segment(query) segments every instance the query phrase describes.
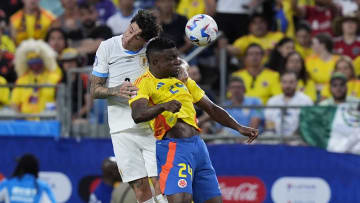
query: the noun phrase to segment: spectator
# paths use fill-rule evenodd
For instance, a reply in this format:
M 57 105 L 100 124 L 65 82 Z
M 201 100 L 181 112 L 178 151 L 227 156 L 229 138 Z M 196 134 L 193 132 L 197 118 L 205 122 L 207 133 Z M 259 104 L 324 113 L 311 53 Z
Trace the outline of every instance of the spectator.
M 187 18 L 184 16 L 175 13 L 175 8 L 176 4 L 175 0 L 156 0 L 155 3 L 157 10 L 158 8 L 159 14 L 159 21 L 162 26 L 163 30 L 162 34 L 161 35 L 173 40 L 176 44 L 176 46 L 179 50 L 182 53 L 186 53 L 192 46 L 191 42 L 186 38 L 185 31 L 185 27 L 187 22 Z
M 295 72 L 285 72 L 281 77 L 281 83 L 283 94 L 275 96 L 269 99 L 266 106 L 302 106 L 313 105 L 312 100 L 307 96 L 301 92 L 297 90 L 298 83 L 297 76 Z M 280 109 L 271 108 L 271 109 L 265 109 L 266 130 L 274 130 L 277 135 L 288 136 L 294 135 L 297 130 L 299 126 L 299 121 L 300 109 L 294 108 L 285 109 L 284 112 Z
M 229 43 L 233 43 L 236 39 L 248 33 L 246 29 L 243 29 L 248 27 L 249 16 L 250 14 L 249 4 L 255 0 L 218 0 L 217 3 L 215 19 L 218 25 L 219 30 L 223 31 L 229 41 Z M 234 21 L 236 23 L 234 26 Z
M 227 45 L 227 49 L 231 54 L 239 57 L 243 55 L 250 44 L 255 43 L 260 44 L 261 48 L 265 50 L 265 56 L 267 56 L 274 47 L 276 43 L 282 39 L 284 35 L 280 32 L 272 32 L 268 30 L 268 27 L 267 22 L 265 18 L 259 14 L 256 14 L 251 17 L 251 19 L 249 23 L 249 34 L 245 36 L 238 38 L 232 45 L 228 46 Z
M 255 97 L 261 99 L 262 103 L 265 104 L 269 98 L 273 96 L 281 93 L 281 90 L 279 80 L 279 74 L 267 68 L 264 68 L 261 63 L 265 53 L 261 46 L 257 44 L 250 44 L 246 50 L 244 60 L 245 65 L 245 69 L 234 72 L 232 76 L 236 77 L 240 77 L 244 82 L 246 90 L 246 96 Z
M 258 129 L 259 128 L 264 117 L 261 109 L 250 108 L 253 106 L 261 106 L 262 104 L 258 98 L 250 97 L 245 96 L 246 89 L 244 83 L 243 79 L 236 77 L 231 77 L 228 86 L 228 90 L 231 95 L 230 100 L 226 101 L 224 105 L 227 111 L 239 124 L 244 125 Z M 225 130 L 235 135 L 240 135 L 237 131 L 229 128 L 225 128 Z M 245 106 L 243 107 L 235 107 L 237 106 Z
M 5 87 L 0 87 L 0 109 L 1 109 L 6 105 L 9 103 L 9 98 L 10 92 L 9 88 Z M 6 85 L 7 83 L 6 79 L 4 77 L 0 76 L 0 85 Z
M 5 19 L 5 17 L 1 17 L 1 11 L 0 13 L 0 50 L 10 52 L 8 53 L 14 54 L 16 46 L 12 39 L 6 34 L 7 30 L 7 25 Z
M 347 96 L 347 79 L 345 75 L 341 73 L 335 73 L 331 75 L 330 85 L 330 89 L 331 97 L 327 99 L 320 102 L 319 105 L 325 106 L 330 105 L 336 105 L 348 102 L 358 102 L 360 101 L 356 98 L 351 96 Z
M 8 203 L 13 202 L 24 202 L 39 203 L 48 202 L 55 203 L 56 201 L 54 196 L 49 185 L 42 181 L 38 179 L 39 169 L 39 164 L 37 159 L 34 155 L 30 154 L 24 154 L 19 160 L 17 165 L 13 173 L 11 178 L 0 183 L 0 202 Z
M 296 26 L 296 30 L 295 37 L 296 35 L 295 42 L 295 50 L 300 54 L 303 59 L 305 59 L 313 54 L 313 51 L 311 47 L 311 28 L 305 23 L 299 23 L 297 27 Z
M 294 42 L 292 39 L 285 37 L 278 42 L 273 50 L 271 51 L 269 60 L 267 64 L 265 66 L 275 71 L 281 73 L 285 71 L 282 69 L 284 62 L 285 59 L 289 54 L 290 53 L 294 51 Z
M 18 11 L 23 7 L 23 1 L 21 0 L 12 0 L 10 1 L 2 1 L 0 5 L 0 10 L 5 13 L 5 18 L 7 23 L 9 23 L 9 17 Z
M 206 14 L 212 16 L 215 14 L 216 8 L 216 1 L 214 0 L 179 0 L 178 3 L 176 11 L 178 13 L 181 15 L 185 16 L 189 19 L 194 16 L 198 14 Z
M 116 13 L 116 8 L 112 1 L 111 0 L 83 0 L 83 2 L 86 1 L 88 1 L 90 4 L 95 5 L 96 10 L 98 14 L 98 19 L 101 23 L 105 24 L 108 19 Z
M 277 30 L 278 30 L 284 33 L 287 37 L 294 38 L 295 32 L 294 13 L 294 12 L 291 7 L 291 0 L 276 0 L 275 5 L 275 17 L 277 24 Z
M 39 6 L 39 0 L 23 0 L 24 5 L 23 9 L 20 10 L 11 16 L 10 21 L 12 30 L 12 34 L 15 40 L 16 45 L 19 45 L 22 41 L 30 38 L 37 39 L 44 39 L 49 28 L 51 24 L 56 18 L 48 11 L 44 9 Z
M 317 91 L 321 91 L 324 85 L 330 81 L 331 74 L 333 71 L 336 62 L 339 58 L 339 56 L 332 54 L 333 47 L 333 43 L 331 37 L 326 34 L 318 34 L 312 41 L 312 46 L 314 54 L 306 59 L 306 67 L 310 77 L 317 85 Z
M 16 72 L 15 73 L 13 62 L 14 56 L 13 54 L 6 51 L 4 51 L 0 49 L 0 76 L 2 76 L 10 83 L 14 83 L 17 77 Z
M 334 72 L 338 72 L 343 74 L 346 76 L 347 80 L 347 95 L 360 98 L 360 80 L 356 79 L 355 74 L 354 67 L 350 58 L 345 57 L 341 57 L 337 62 L 335 66 Z M 321 93 L 322 98 L 325 99 L 330 97 L 331 96 L 330 89 L 329 85 L 326 85 L 323 89 Z
M 94 191 L 90 196 L 89 203 L 132 203 L 136 202 L 135 194 L 131 189 L 128 183 L 123 183 L 116 164 L 115 157 L 109 157 L 103 161 L 102 166 L 102 179 L 98 186 L 96 187 Z
M 71 70 L 84 66 L 83 57 L 81 57 L 79 53 L 76 49 L 72 48 L 65 48 L 59 58 L 60 64 L 62 68 L 63 74 L 64 76 L 62 82 L 69 84 L 71 83 L 71 98 L 72 116 L 73 122 L 86 122 L 82 119 L 86 117 L 89 112 L 90 112 L 92 103 L 90 94 L 87 90 L 88 82 L 88 75 L 83 73 L 78 73 L 80 74 L 75 73 L 71 74 L 71 78 L 66 78 L 68 77 L 67 73 Z M 78 97 L 81 96 L 81 98 Z
M 345 16 L 340 19 L 338 23 L 336 23 L 336 30 L 341 30 L 341 33 L 340 31 L 341 36 L 335 38 L 334 48 L 335 52 L 339 54 L 348 56 L 352 58 L 353 60 L 358 56 L 360 55 L 360 38 L 356 35 L 359 33 L 360 25 L 360 21 L 357 17 L 353 16 Z
M 60 28 L 54 28 L 50 29 L 46 36 L 45 41 L 56 51 L 58 56 L 61 54 L 64 49 L 68 47 L 67 36 L 64 30 Z
M 311 26 L 312 32 L 312 36 L 315 36 L 320 33 L 326 33 L 330 35 L 332 35 L 332 22 L 335 18 L 336 16 L 340 14 L 339 10 L 333 1 L 334 0 L 315 0 L 315 5 L 313 6 L 301 6 L 298 4 L 298 0 L 292 0 L 292 7 L 295 12 L 295 15 L 306 20 L 309 24 Z
M 135 16 L 138 10 L 138 9 L 135 8 L 134 4 L 135 0 L 118 0 L 119 4 L 118 5 L 118 11 L 107 20 L 106 24 L 111 28 L 114 35 L 119 35 L 124 33 L 126 29 L 130 24 L 131 19 Z
M 79 34 L 81 26 L 80 15 L 79 8 L 77 4 L 77 0 L 61 0 L 62 8 L 63 6 L 64 10 L 63 14 L 56 18 L 52 25 L 53 28 L 59 28 L 63 30 L 68 36 L 71 40 L 77 40 L 81 38 L 81 34 Z
M 56 63 L 56 52 L 51 47 L 41 40 L 34 40 L 30 39 L 23 42 L 16 51 L 15 69 L 19 78 L 15 81 L 17 85 L 38 85 L 45 84 L 56 85 L 61 79 L 62 75 Z M 55 103 L 55 88 L 41 88 L 37 87 L 33 88 L 27 88 L 15 87 L 12 92 L 11 100 L 14 110 L 23 113 L 41 113 L 45 108 L 47 103 Z
M 287 72 L 293 72 L 296 74 L 297 78 L 297 90 L 304 93 L 305 94 L 313 100 L 311 101 L 316 101 L 317 97 L 316 92 L 316 86 L 314 82 L 315 81 L 310 80 L 306 71 L 305 63 L 303 59 L 300 54 L 296 52 L 291 52 L 285 59 L 284 64 L 284 68 L 281 68 Z
M 73 44 L 79 51 L 81 55 L 86 55 L 89 60 L 87 64 L 92 65 L 93 64 L 96 51 L 101 42 L 102 41 L 111 37 L 112 37 L 112 29 L 105 25 L 102 25 L 98 20 L 97 22 L 98 14 L 96 8 L 92 5 L 85 2 L 79 5 L 81 25 L 82 40 L 79 41 L 79 43 Z

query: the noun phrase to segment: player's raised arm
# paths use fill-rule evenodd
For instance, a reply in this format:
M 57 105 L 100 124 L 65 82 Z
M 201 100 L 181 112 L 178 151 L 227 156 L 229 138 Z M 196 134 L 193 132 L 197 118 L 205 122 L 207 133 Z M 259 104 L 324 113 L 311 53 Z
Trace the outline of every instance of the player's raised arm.
M 223 125 L 231 128 L 238 131 L 240 133 L 245 136 L 248 136 L 249 138 L 247 142 L 250 143 L 257 138 L 258 134 L 258 130 L 256 129 L 240 125 L 237 121 L 228 114 L 224 109 L 219 106 L 215 104 L 205 95 L 196 103 L 196 105 L 208 113 L 212 119 Z
M 130 104 L 132 111 L 132 117 L 135 123 L 139 123 L 149 121 L 153 119 L 163 112 L 165 111 L 169 111 L 173 113 L 175 113 L 179 111 L 181 107 L 181 103 L 178 101 L 174 100 L 164 103 L 152 106 L 148 106 L 149 100 L 144 98 L 140 98 L 140 99 L 134 101 Z

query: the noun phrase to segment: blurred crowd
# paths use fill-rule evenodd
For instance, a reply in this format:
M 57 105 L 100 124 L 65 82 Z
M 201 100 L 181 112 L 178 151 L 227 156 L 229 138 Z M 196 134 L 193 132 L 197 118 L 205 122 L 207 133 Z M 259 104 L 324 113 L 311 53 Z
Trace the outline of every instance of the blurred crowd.
M 224 104 L 232 116 L 242 124 L 258 128 L 263 132 L 272 132 L 285 135 L 292 135 L 297 131 L 300 109 L 288 109 L 283 119 L 281 109 L 241 108 L 234 108 L 230 106 L 292 106 L 335 105 L 347 102 L 357 102 L 360 96 L 360 32 L 360 0 L 354 0 L 12 0 L 4 2 L 0 5 L 0 85 L 15 83 L 17 85 L 41 85 L 37 87 L 0 87 L 0 108 L 5 107 L 21 113 L 40 113 L 49 108 L 55 108 L 56 88 L 40 86 L 44 85 L 73 84 L 71 90 L 71 102 L 72 120 L 86 120 L 92 110 L 93 102 L 88 93 L 88 77 L 87 73 L 67 74 L 71 70 L 93 65 L 95 53 L 101 41 L 123 33 L 134 15 L 141 9 L 150 9 L 157 18 L 163 29 L 162 35 L 173 39 L 184 56 L 196 49 L 185 36 L 184 29 L 188 19 L 197 14 L 206 13 L 215 19 L 222 34 L 219 40 L 195 58 L 190 61 L 189 75 L 204 89 L 211 100 L 218 103 L 219 87 L 219 49 L 225 49 L 227 53 L 226 61 L 228 76 L 227 100 Z M 215 133 L 220 131 L 233 132 L 213 124 L 205 113 L 198 110 L 197 114 L 200 125 L 204 133 Z

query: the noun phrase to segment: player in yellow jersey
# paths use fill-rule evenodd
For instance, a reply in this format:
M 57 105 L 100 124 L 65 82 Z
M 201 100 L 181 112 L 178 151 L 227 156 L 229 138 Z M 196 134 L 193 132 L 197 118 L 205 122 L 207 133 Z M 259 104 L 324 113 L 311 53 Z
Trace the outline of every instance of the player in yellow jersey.
M 146 53 L 149 64 L 149 70 L 134 83 L 139 89 L 136 96 L 129 101 L 132 111 L 132 117 L 136 123 L 145 122 L 149 121 L 154 131 L 157 138 L 156 151 L 160 186 L 162 193 L 166 195 L 170 203 L 189 203 L 193 200 L 197 203 L 203 203 L 222 202 L 218 183 L 215 172 L 212 166 L 206 146 L 202 139 L 198 135 L 200 130 L 196 121 L 196 114 L 193 104 L 195 104 L 204 110 L 216 121 L 225 126 L 232 128 L 249 137 L 248 143 L 251 143 L 258 135 L 258 130 L 240 125 L 223 109 L 210 101 L 204 93 L 204 92 L 193 80 L 189 78 L 183 82 L 177 79 L 182 63 L 179 57 L 179 53 L 175 46 L 174 42 L 163 38 L 158 38 L 151 41 L 148 45 Z

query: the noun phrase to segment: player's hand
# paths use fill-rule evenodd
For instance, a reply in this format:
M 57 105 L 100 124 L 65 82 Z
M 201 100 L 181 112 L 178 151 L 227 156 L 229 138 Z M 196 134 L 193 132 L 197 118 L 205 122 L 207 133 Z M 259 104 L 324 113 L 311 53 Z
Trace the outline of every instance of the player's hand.
M 243 135 L 249 137 L 248 141 L 247 142 L 247 143 L 251 143 L 252 142 L 257 138 L 259 133 L 258 131 L 259 130 L 254 128 L 248 127 L 242 127 L 237 131 Z
M 166 111 L 171 111 L 169 112 L 175 113 L 180 111 L 182 105 L 179 101 L 175 100 L 174 100 L 164 103 L 163 104 Z
M 181 59 L 182 63 L 181 64 L 181 69 L 179 71 L 178 79 L 182 81 L 184 83 L 186 83 L 188 79 L 189 75 L 188 74 L 189 64 L 183 59 Z
M 133 97 L 137 95 L 137 92 L 138 88 L 131 83 L 127 81 L 125 81 L 120 85 L 115 87 L 109 88 L 110 92 L 111 95 L 116 96 L 117 96 L 128 99 Z

